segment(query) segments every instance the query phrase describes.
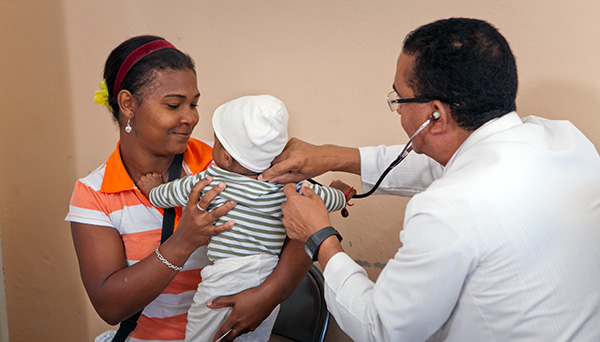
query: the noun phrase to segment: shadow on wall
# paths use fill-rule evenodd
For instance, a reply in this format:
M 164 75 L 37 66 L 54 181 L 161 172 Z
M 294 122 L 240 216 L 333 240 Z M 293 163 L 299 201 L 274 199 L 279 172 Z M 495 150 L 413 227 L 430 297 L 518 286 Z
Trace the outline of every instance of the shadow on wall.
M 5 2 L 0 13 L 0 31 L 4 32 L 0 57 L 0 107 L 2 111 L 2 124 L 0 130 L 0 155 L 3 161 L 0 166 L 0 210 L 4 274 L 9 334 L 12 342 L 37 341 L 88 341 L 86 317 L 87 298 L 80 279 L 69 227 L 64 219 L 75 180 L 72 120 L 66 36 L 61 0 L 29 2 Z
M 554 79 L 539 79 L 530 86 L 520 88 L 517 99 L 517 110 L 520 116 L 534 115 L 550 119 L 563 120 L 567 120 L 571 122 L 589 138 L 594 144 L 598 151 L 600 148 L 600 94 L 589 87 L 576 83 L 571 83 Z

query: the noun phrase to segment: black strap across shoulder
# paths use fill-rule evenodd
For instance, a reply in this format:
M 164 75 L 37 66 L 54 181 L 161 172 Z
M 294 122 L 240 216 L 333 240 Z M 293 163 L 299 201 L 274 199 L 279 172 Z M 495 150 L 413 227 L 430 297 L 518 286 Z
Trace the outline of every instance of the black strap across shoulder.
M 115 335 L 112 340 L 112 342 L 124 342 L 130 333 L 136 328 L 138 320 L 143 310 L 140 311 L 120 323 L 120 325 Z M 161 244 L 169 238 L 173 232 L 174 228 L 174 223 L 176 214 L 174 208 L 164 209 L 161 238 Z M 183 157 L 183 154 L 177 154 L 174 158 L 169 170 L 169 181 L 171 181 L 179 178 L 181 174 L 181 169 Z
M 161 244 L 167 240 L 172 234 L 174 229 L 174 223 L 176 214 L 174 208 L 165 208 L 164 212 L 161 237 Z M 175 156 L 175 157 L 170 167 L 169 172 L 169 176 L 168 180 L 171 181 L 180 178 L 182 162 L 183 158 L 183 154 L 179 154 Z

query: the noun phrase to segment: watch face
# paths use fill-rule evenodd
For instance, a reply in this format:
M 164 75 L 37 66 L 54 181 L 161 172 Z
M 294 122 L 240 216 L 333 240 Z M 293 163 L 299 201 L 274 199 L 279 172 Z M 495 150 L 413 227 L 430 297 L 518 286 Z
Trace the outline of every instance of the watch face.
M 313 260 L 313 254 L 308 245 L 308 240 L 304 247 L 305 251 L 311 260 Z
M 317 259 L 318 255 L 317 253 L 320 243 L 319 243 L 315 241 L 315 236 L 313 233 L 313 235 L 309 237 L 305 245 L 305 250 L 308 255 L 311 259 L 311 260 L 316 261 L 315 259 Z
M 321 229 L 310 236 L 307 241 L 305 245 L 305 250 L 308 255 L 313 261 L 317 261 L 318 257 L 318 253 L 320 246 L 325 239 L 332 235 L 336 235 L 341 242 L 341 237 L 337 231 L 333 227 L 329 226 Z

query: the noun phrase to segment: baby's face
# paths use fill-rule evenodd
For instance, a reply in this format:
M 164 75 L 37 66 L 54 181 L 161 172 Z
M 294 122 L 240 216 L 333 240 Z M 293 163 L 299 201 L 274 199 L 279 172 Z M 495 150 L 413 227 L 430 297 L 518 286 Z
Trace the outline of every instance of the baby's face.
M 216 135 L 214 135 L 214 143 L 212 153 L 213 160 L 218 167 L 225 169 L 226 164 L 224 160 L 223 159 L 226 152 L 224 148 L 221 144 Z

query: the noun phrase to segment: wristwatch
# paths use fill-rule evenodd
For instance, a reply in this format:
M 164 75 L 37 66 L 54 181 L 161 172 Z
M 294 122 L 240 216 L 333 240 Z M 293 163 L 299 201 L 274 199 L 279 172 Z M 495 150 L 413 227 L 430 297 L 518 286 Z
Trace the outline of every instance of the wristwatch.
M 314 261 L 318 261 L 318 252 L 320 247 L 324 240 L 333 235 L 336 235 L 339 241 L 341 242 L 342 238 L 338 231 L 331 226 L 326 227 L 321 229 L 310 236 L 307 241 L 305 245 L 305 250 L 309 257 Z

